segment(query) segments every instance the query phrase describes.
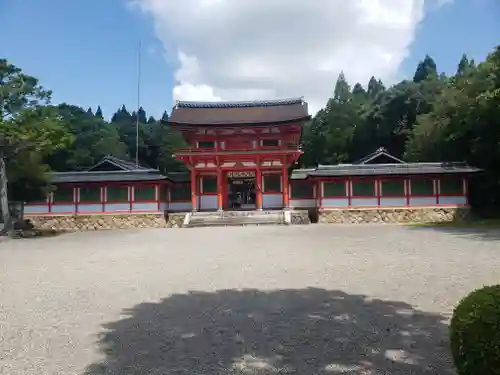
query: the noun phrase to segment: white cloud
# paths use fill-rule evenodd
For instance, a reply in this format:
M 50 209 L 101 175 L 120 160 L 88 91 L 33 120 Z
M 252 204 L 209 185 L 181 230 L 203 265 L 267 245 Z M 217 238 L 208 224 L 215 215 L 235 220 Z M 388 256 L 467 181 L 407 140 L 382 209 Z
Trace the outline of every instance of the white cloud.
M 304 96 L 309 101 L 312 112 L 319 109 L 330 95 L 339 72 L 343 69 L 351 85 L 358 81 L 365 85 L 371 75 L 387 80 L 394 80 L 399 73 L 399 67 L 407 55 L 418 25 L 424 17 L 424 0 L 132 0 L 144 12 L 152 16 L 158 37 L 162 42 L 169 59 L 175 58 L 178 68 L 175 74 L 174 100 L 241 100 Z

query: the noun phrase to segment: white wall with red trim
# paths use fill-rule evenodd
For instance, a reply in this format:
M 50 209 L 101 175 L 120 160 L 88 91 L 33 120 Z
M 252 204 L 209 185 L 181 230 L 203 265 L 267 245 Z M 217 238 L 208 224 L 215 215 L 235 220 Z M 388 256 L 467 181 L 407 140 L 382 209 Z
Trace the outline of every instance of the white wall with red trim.
M 448 206 L 468 206 L 468 181 L 466 176 L 415 176 L 406 178 L 398 177 L 381 177 L 359 178 L 352 177 L 338 178 L 324 178 L 301 180 L 292 180 L 290 185 L 290 208 L 307 208 L 316 207 L 326 209 L 353 208 L 382 208 Z M 360 194 L 356 192 L 355 184 L 360 182 L 367 184 L 373 184 L 372 194 Z M 403 188 L 397 194 L 384 192 L 384 185 L 388 182 L 397 182 Z M 433 187 L 425 194 L 418 193 L 415 188 L 419 181 L 428 181 L 428 186 Z M 451 193 L 445 191 L 441 186 L 452 180 L 460 188 Z M 330 183 L 337 184 L 341 191 L 335 194 L 328 194 L 324 186 Z M 304 192 L 301 194 L 294 195 L 295 190 Z M 302 184 L 306 186 L 302 189 L 295 189 Z
M 448 206 L 468 206 L 468 184 L 466 176 L 415 176 L 408 178 L 394 177 L 348 178 L 326 178 L 289 181 L 290 207 L 298 209 L 311 208 L 333 209 L 344 208 L 382 208 Z M 62 202 L 54 199 L 54 193 L 49 194 L 45 201 L 29 203 L 25 207 L 25 215 L 107 214 L 134 213 L 152 213 L 168 211 L 179 212 L 192 210 L 190 183 L 168 185 L 160 183 L 139 182 L 118 185 L 122 187 L 126 186 L 128 190 L 127 198 L 122 201 L 115 201 L 108 199 L 108 189 L 117 185 L 113 184 L 70 186 L 64 187 L 72 190 L 72 199 Z M 262 204 L 264 209 L 283 208 L 284 194 L 281 172 L 266 172 L 263 176 L 274 175 L 279 176 L 280 186 L 266 187 L 266 177 L 263 178 Z M 203 192 L 203 174 L 198 180 L 197 210 L 217 210 L 217 194 Z M 80 188 L 89 186 L 98 187 L 100 192 L 98 201 L 81 201 Z M 142 200 L 135 195 L 136 189 L 146 187 L 154 187 L 154 199 Z M 383 190 L 387 182 L 396 181 L 404 188 L 397 194 L 389 194 Z M 443 188 L 444 182 L 453 178 L 455 185 L 460 184 L 460 190 L 453 193 L 445 192 Z M 361 195 L 356 192 L 356 185 L 359 181 L 371 187 L 373 194 Z M 426 181 L 426 185 L 433 188 L 426 194 L 419 194 L 415 188 L 416 181 Z M 338 193 L 331 195 L 326 191 L 325 186 L 330 183 L 336 184 Z
M 149 183 L 142 182 L 138 183 L 104 184 L 72 185 L 62 185 L 58 188 L 72 191 L 72 198 L 62 201 L 55 199 L 57 192 L 48 194 L 46 200 L 39 202 L 33 202 L 26 204 L 24 211 L 26 215 L 48 215 L 103 214 L 138 213 L 149 213 L 164 212 L 165 210 L 178 211 L 187 211 L 191 210 L 191 199 L 189 193 L 185 199 L 177 199 L 172 196 L 172 187 L 161 183 Z M 119 201 L 108 199 L 108 189 L 118 186 L 122 188 L 127 188 L 127 198 Z M 99 190 L 99 199 L 92 201 L 83 201 L 81 198 L 81 189 L 90 186 Z M 145 187 L 154 189 L 154 198 L 150 199 L 142 199 L 135 194 L 136 190 Z M 189 189 L 189 184 L 178 184 L 174 189 Z

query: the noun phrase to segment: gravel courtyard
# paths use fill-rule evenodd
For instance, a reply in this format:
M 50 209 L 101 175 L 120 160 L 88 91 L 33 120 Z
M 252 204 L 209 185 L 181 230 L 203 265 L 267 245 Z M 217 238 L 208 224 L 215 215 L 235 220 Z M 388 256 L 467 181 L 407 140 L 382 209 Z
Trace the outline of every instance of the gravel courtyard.
M 452 374 L 447 341 L 447 321 L 455 303 L 474 288 L 500 282 L 500 234 L 395 226 L 333 226 L 312 225 L 297 227 L 264 227 L 118 231 L 69 234 L 47 239 L 0 241 L 0 374 L 52 374 L 77 375 L 224 374 Z

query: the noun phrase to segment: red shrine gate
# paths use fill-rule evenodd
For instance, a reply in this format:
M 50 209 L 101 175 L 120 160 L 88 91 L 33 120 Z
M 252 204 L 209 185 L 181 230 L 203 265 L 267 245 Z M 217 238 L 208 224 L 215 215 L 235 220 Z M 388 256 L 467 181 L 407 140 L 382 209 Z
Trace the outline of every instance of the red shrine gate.
M 176 158 L 183 161 L 190 168 L 192 205 L 194 210 L 219 210 L 235 208 L 254 209 L 287 208 L 289 204 L 289 192 L 288 167 L 296 162 L 302 152 L 299 145 L 303 124 L 310 119 L 306 103 L 299 97 L 298 99 L 243 102 L 178 102 L 173 109 L 169 122 L 180 131 L 190 147 L 176 151 Z

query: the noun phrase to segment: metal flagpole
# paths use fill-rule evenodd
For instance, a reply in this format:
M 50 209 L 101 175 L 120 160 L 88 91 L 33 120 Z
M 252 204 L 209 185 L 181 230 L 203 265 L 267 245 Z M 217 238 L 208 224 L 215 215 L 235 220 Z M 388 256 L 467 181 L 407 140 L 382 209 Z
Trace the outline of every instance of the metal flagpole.
M 136 123 L 136 148 L 135 159 L 136 167 L 140 166 L 139 165 L 139 119 L 140 99 L 140 95 L 141 73 L 141 56 L 142 44 L 142 40 L 140 40 L 139 43 L 138 55 L 137 68 L 137 100 Z

